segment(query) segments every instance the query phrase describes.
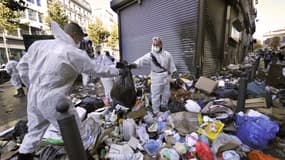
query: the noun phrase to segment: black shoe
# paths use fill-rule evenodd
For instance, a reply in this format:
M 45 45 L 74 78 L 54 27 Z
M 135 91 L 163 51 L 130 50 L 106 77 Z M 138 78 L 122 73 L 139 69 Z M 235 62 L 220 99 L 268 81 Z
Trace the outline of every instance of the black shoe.
M 13 96 L 16 97 L 24 97 L 25 95 L 23 88 L 19 88 L 21 89 L 17 89 L 17 94 Z
M 32 153 L 24 154 L 19 153 L 18 158 L 17 160 L 33 160 L 33 154 Z

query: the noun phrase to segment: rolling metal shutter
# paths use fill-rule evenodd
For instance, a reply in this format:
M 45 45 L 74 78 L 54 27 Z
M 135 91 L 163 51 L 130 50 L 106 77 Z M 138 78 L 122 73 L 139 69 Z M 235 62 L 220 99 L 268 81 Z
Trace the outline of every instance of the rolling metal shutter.
M 204 48 L 204 52 L 202 61 L 203 65 L 203 70 L 202 68 L 203 75 L 212 75 L 219 71 L 221 67 L 223 58 L 224 40 L 225 26 L 226 6 L 224 1 L 222 0 L 212 0 L 206 2 L 205 26 L 205 33 Z
M 132 62 L 143 55 L 150 51 L 152 37 L 157 36 L 161 37 L 164 49 L 170 52 L 174 59 L 178 71 L 184 73 L 193 73 L 194 69 L 194 56 L 196 52 L 196 48 L 198 23 L 198 0 L 144 0 L 141 4 L 135 3 L 119 11 L 120 21 L 120 33 L 121 51 L 122 59 Z M 145 74 L 149 72 L 148 68 L 141 70 L 135 71 L 135 74 Z

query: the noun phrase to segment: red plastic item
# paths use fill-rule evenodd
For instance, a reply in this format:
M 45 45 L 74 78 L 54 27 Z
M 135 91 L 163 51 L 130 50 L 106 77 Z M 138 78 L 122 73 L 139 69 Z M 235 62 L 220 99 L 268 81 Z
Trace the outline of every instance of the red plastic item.
M 205 142 L 200 141 L 196 143 L 196 152 L 199 159 L 200 160 L 214 160 L 213 155 L 210 148 Z

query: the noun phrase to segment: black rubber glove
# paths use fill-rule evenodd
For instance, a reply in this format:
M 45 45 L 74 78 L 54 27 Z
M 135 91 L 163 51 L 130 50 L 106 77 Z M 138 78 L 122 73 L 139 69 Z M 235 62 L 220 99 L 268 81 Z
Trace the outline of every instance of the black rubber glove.
M 122 62 L 117 62 L 116 64 L 116 68 L 125 68 L 126 66 L 126 64 Z
M 128 67 L 129 69 L 133 69 L 137 68 L 137 64 L 133 63 L 131 64 L 129 64 Z
M 172 73 L 172 78 L 177 79 L 179 78 L 179 75 L 177 71 L 176 71 Z

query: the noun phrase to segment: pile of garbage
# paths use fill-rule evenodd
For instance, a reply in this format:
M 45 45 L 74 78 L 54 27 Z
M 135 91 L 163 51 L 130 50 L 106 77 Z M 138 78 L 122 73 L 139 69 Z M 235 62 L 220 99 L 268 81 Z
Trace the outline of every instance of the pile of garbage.
M 217 75 L 209 77 L 202 76 L 197 79 L 187 74 L 182 75 L 171 83 L 171 97 L 167 111 L 161 112 L 157 115 L 153 115 L 151 107 L 150 90 L 150 79 L 146 76 L 132 76 L 136 90 L 137 98 L 133 107 L 127 107 L 117 103 L 111 104 L 100 95 L 78 92 L 71 95 L 74 104 L 77 108 L 80 118 L 84 121 L 90 116 L 95 116 L 97 122 L 103 129 L 92 152 L 92 156 L 97 159 L 126 160 L 158 159 L 165 160 L 215 160 L 240 160 L 244 159 L 255 160 L 280 160 L 285 159 L 285 89 L 266 84 L 266 78 L 260 75 L 265 74 L 259 68 L 256 57 L 249 57 L 246 64 L 236 65 L 230 65 Z M 67 157 L 63 147 L 60 135 L 54 135 L 46 133 L 36 155 L 38 159 L 49 156 L 55 159 L 63 159 Z M 6 138 L 0 141 L 0 146 L 1 157 L 16 154 L 17 146 L 22 140 L 23 134 L 15 133 L 20 124 L 13 129 L 4 134 Z M 241 78 L 247 78 L 247 86 L 244 94 L 240 88 Z M 239 102 L 241 93 L 246 98 L 243 103 Z M 47 132 L 51 133 L 58 132 L 51 128 Z M 250 71 L 254 67 L 255 71 Z M 96 86 L 92 86 L 94 91 Z

